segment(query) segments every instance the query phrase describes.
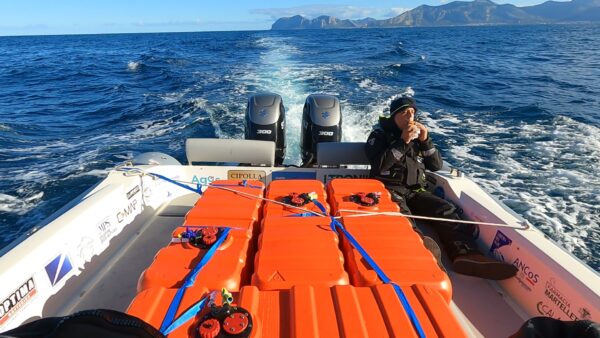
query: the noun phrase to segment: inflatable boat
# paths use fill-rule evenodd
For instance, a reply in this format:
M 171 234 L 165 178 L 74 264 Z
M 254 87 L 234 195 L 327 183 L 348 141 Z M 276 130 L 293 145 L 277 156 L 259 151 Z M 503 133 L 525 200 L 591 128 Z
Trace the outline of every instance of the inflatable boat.
M 246 113 L 246 140 L 186 139 L 186 164 L 162 153 L 145 153 L 110 171 L 107 177 L 2 251 L 0 259 L 0 333 L 40 318 L 68 315 L 85 309 L 112 309 L 133 315 L 171 337 L 509 337 L 530 317 L 545 316 L 566 321 L 579 320 L 600 321 L 600 275 L 558 245 L 458 170 L 450 167 L 428 175 L 429 190 L 458 206 L 462 219 L 478 225 L 477 243 L 483 252 L 518 268 L 517 276 L 498 282 L 455 274 L 445 259 L 438 263 L 381 183 L 370 178 L 362 143 L 341 142 L 341 111 L 337 97 L 311 94 L 305 104 L 301 134 L 302 166 L 285 166 L 284 111 L 281 97 L 273 93 L 250 96 Z M 428 219 L 414 219 L 423 232 L 428 233 Z

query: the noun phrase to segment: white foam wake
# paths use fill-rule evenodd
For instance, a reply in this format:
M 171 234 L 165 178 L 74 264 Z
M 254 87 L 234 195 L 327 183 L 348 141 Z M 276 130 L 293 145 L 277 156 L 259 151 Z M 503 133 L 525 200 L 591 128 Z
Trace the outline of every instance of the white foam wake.
M 555 240 L 568 250 L 594 265 L 600 264 L 600 257 L 594 257 L 594 250 L 587 243 L 600 243 L 600 230 L 597 226 L 600 222 L 600 181 L 596 180 L 600 172 L 600 129 L 565 117 L 558 117 L 550 121 L 524 122 L 515 125 L 514 121 L 498 120 L 491 123 L 483 123 L 475 113 L 466 113 L 460 118 L 442 111 L 431 114 L 425 114 L 424 121 L 431 128 L 432 134 L 444 137 L 449 150 L 446 155 L 447 161 L 465 169 L 474 180 Z
M 127 69 L 130 71 L 134 72 L 139 70 L 141 65 L 141 62 L 129 61 L 127 65 Z
M 38 192 L 34 194 L 26 197 L 20 198 L 11 195 L 0 193 L 0 212 L 13 213 L 20 215 L 24 215 L 36 205 L 43 196 L 45 194 L 42 192 Z

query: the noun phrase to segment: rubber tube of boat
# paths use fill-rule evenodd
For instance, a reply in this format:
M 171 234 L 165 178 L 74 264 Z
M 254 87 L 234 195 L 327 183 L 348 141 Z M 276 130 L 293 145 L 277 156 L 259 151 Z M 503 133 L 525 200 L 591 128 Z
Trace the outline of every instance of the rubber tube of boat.
M 332 95 L 320 94 L 312 94 L 307 97 L 303 110 L 302 127 L 301 140 L 302 166 L 305 167 L 312 165 L 316 160 L 317 156 L 316 151 L 317 143 L 324 142 L 340 142 L 342 134 L 342 126 L 341 128 L 342 119 L 340 103 L 338 98 Z
M 279 166 L 284 162 L 286 144 L 285 141 L 285 109 L 281 95 L 270 93 L 261 93 L 249 96 L 245 118 L 245 139 L 271 141 L 276 142 L 275 164 Z

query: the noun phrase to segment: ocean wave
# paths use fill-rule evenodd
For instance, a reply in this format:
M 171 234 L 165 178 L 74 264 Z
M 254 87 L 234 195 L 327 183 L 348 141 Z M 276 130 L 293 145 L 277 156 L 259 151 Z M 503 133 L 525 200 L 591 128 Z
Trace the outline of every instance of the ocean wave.
M 0 212 L 10 213 L 20 215 L 24 215 L 36 206 L 39 200 L 44 196 L 44 192 L 38 192 L 31 195 L 22 197 L 18 197 L 6 194 L 0 193 Z
M 458 139 L 458 144 L 450 145 L 447 152 L 449 162 L 463 168 L 486 190 L 508 202 L 509 206 L 519 212 L 533 224 L 548 234 L 568 250 L 581 255 L 590 256 L 594 250 L 586 241 L 586 237 L 600 238 L 600 230 L 593 225 L 600 223 L 600 213 L 594 211 L 600 191 L 600 184 L 596 179 L 600 173 L 600 166 L 592 165 L 600 156 L 600 128 L 584 124 L 567 117 L 556 117 L 549 124 L 531 121 L 515 125 L 509 121 L 496 121 L 492 123 L 481 121 L 473 116 L 469 118 L 448 118 L 438 113 L 436 117 L 425 116 L 426 124 L 432 126 L 431 131 L 435 136 L 441 128 L 446 139 Z M 484 152 L 485 159 L 477 153 L 477 149 Z M 600 263 L 597 258 L 593 258 L 594 265 Z
M 371 79 L 367 78 L 363 79 L 357 85 L 364 90 L 373 91 L 381 90 L 382 86 L 376 83 Z
M 530 27 L 492 27 L 483 34 L 469 34 L 471 28 L 461 29 L 458 37 L 434 29 L 349 30 L 290 32 L 241 32 L 173 34 L 122 36 L 93 36 L 84 48 L 72 49 L 64 39 L 52 37 L 52 53 L 40 52 L 37 43 L 15 45 L 6 57 L 9 61 L 1 71 L 3 106 L 0 116 L 0 149 L 4 149 L 0 169 L 0 191 L 17 206 L 26 204 L 30 211 L 21 215 L 3 213 L 0 243 L 10 236 L 6 232 L 26 230 L 101 179 L 105 169 L 145 151 L 164 151 L 184 160 L 183 141 L 186 137 L 217 137 L 242 138 L 245 103 L 248 95 L 268 91 L 282 95 L 286 109 L 288 164 L 300 163 L 299 132 L 305 98 L 312 93 L 338 94 L 343 106 L 343 140 L 363 142 L 380 115 L 387 115 L 390 102 L 401 94 L 415 96 L 420 109 L 416 117 L 430 127 L 432 136 L 448 162 L 464 168 L 480 185 L 598 270 L 600 259 L 593 256 L 600 246 L 600 236 L 593 225 L 598 224 L 600 197 L 597 184 L 600 114 L 596 111 L 600 89 L 595 72 L 598 68 L 596 44 L 600 36 L 597 28 L 581 26 L 575 35 L 572 26 L 553 29 L 552 34 L 563 35 L 566 45 L 518 43 L 506 38 L 518 30 L 520 41 L 535 41 L 539 35 L 548 37 L 548 32 Z M 43 190 L 42 198 L 26 200 Z M 23 53 L 22 46 L 33 49 L 34 53 Z

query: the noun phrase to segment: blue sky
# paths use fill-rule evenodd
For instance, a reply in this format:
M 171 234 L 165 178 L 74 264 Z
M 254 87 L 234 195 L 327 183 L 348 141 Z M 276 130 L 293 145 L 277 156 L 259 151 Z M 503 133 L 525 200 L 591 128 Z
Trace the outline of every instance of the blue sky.
M 144 0 L 0 0 L 0 35 L 75 34 L 137 32 L 225 31 L 230 30 L 258 30 L 269 29 L 274 20 L 280 17 L 301 14 L 310 17 L 321 15 L 333 15 L 343 18 L 363 18 L 369 16 L 379 19 L 392 17 L 422 4 L 441 5 L 450 0 L 372 0 L 368 1 L 336 0 L 324 0 L 327 2 L 299 1 L 228 1 L 174 0 L 170 1 Z M 494 0 L 498 3 L 510 3 L 520 6 L 538 4 L 544 0 Z

